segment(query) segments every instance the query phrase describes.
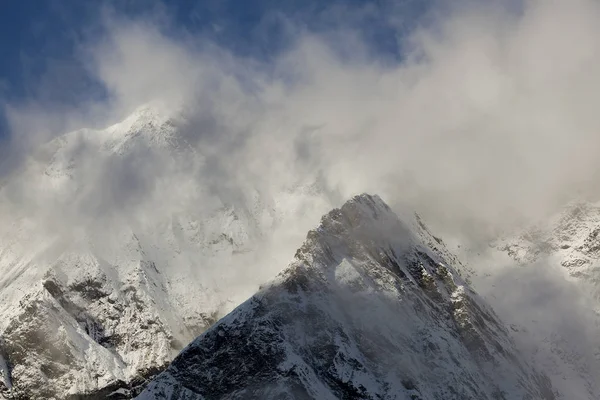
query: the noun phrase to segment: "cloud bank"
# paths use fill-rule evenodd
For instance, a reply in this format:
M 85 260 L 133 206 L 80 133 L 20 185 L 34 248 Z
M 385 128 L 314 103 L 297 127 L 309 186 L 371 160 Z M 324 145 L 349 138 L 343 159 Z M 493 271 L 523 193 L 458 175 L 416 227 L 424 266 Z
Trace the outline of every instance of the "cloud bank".
M 4 104 L 11 129 L 11 144 L 5 146 L 4 178 L 23 167 L 40 144 L 63 132 L 82 127 L 105 127 L 124 118 L 143 103 L 158 102 L 166 115 L 175 115 L 180 135 L 203 154 L 201 163 L 182 162 L 150 149 L 139 149 L 117 162 L 97 156 L 88 139 L 81 139 L 69 154 L 88 163 L 73 178 L 82 189 L 75 194 L 37 185 L 30 179 L 12 180 L 8 198 L 11 209 L 21 208 L 49 223 L 52 228 L 125 218 L 140 224 L 167 204 L 208 204 L 215 195 L 226 203 L 243 202 L 255 188 L 267 196 L 315 181 L 326 195 L 312 215 L 300 215 L 314 225 L 321 213 L 359 192 L 378 193 L 395 207 L 420 211 L 438 232 L 482 242 L 500 231 L 540 216 L 576 196 L 597 198 L 596 179 L 600 166 L 596 151 L 600 142 L 600 123 L 596 116 L 600 98 L 600 80 L 596 72 L 600 62 L 600 6 L 594 0 L 559 1 L 534 1 L 485 3 L 467 2 L 435 9 L 408 33 L 403 29 L 404 15 L 389 12 L 389 26 L 398 26 L 396 41 L 401 57 L 395 60 L 373 54 L 370 43 L 351 27 L 335 24 L 345 16 L 371 12 L 368 8 L 356 10 L 336 8 L 329 11 L 329 27 L 315 32 L 281 16 L 294 36 L 288 48 L 267 60 L 237 55 L 205 37 L 178 31 L 169 18 L 127 18 L 105 11 L 103 34 L 80 44 L 77 56 L 107 94 L 70 108 L 33 99 L 25 104 Z

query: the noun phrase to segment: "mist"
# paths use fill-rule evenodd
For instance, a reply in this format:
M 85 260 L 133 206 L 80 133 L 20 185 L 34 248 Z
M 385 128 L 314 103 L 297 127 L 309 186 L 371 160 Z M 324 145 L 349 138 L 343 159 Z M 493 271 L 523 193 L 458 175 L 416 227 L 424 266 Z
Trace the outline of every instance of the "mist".
M 575 196 L 597 197 L 595 180 L 600 162 L 596 156 L 599 124 L 595 113 L 600 100 L 600 80 L 595 72 L 600 61 L 598 40 L 600 9 L 596 1 L 579 0 L 574 2 L 527 1 L 519 9 L 504 3 L 459 5 L 443 16 L 433 15 L 409 34 L 399 38 L 404 52 L 400 60 L 387 63 L 369 53 L 367 44 L 351 31 L 336 32 L 335 24 L 326 34 L 315 34 L 297 27 L 297 36 L 290 48 L 269 62 L 240 57 L 201 37 L 166 35 L 164 22 L 149 19 L 133 20 L 106 13 L 106 36 L 82 43 L 79 56 L 85 58 L 89 72 L 103 85 L 109 96 L 72 109 L 54 109 L 32 100 L 27 104 L 5 105 L 14 145 L 9 153 L 26 154 L 56 135 L 75 128 L 107 126 L 122 119 L 143 103 L 160 101 L 166 113 L 187 115 L 185 131 L 200 147 L 210 147 L 215 170 L 201 172 L 220 192 L 245 185 L 276 191 L 290 182 L 319 178 L 338 203 L 358 192 L 376 192 L 396 206 L 417 209 L 440 230 L 470 238 L 494 234 L 526 219 L 540 216 Z M 123 166 L 134 185 L 111 185 L 112 197 L 128 196 L 126 190 L 145 192 L 161 166 L 153 161 L 154 168 L 140 172 L 136 166 Z M 117 177 L 121 174 L 105 170 L 106 176 Z M 14 170 L 17 161 L 4 168 Z
M 101 85 L 107 95 L 67 107 L 34 98 L 15 104 L 3 104 L 10 128 L 1 175 L 7 181 L 1 197 L 6 231 L 10 232 L 14 216 L 25 216 L 40 226 L 40 230 L 70 239 L 80 237 L 80 232 L 96 227 L 107 235 L 122 222 L 143 230 L 163 219 L 192 208 L 207 213 L 225 204 L 246 205 L 258 192 L 262 202 L 277 201 L 286 216 L 266 240 L 277 261 L 254 279 L 264 280 L 286 264 L 306 233 L 328 209 L 361 192 L 377 193 L 395 209 L 418 211 L 439 234 L 476 245 L 543 216 L 574 197 L 596 200 L 600 122 L 596 115 L 600 100 L 600 41 L 600 5 L 594 0 L 463 3 L 435 8 L 409 32 L 405 32 L 402 13 L 389 13 L 390 24 L 398 26 L 397 39 L 400 58 L 379 57 L 357 30 L 335 24 L 345 15 L 365 13 L 370 10 L 331 9 L 328 29 L 314 32 L 290 19 L 285 21 L 295 37 L 283 51 L 266 60 L 236 54 L 206 37 L 175 31 L 174 21 L 150 15 L 134 19 L 107 11 L 102 15 L 105 34 L 81 42 L 76 56 L 83 60 L 87 73 Z M 76 158 L 81 166 L 64 184 L 50 186 L 26 172 L 31 159 L 45 159 L 41 146 L 61 134 L 83 128 L 104 128 L 120 121 L 144 104 L 151 104 L 174 123 L 180 135 L 202 156 L 194 160 L 176 158 L 152 148 L 139 148 L 122 158 L 96 156 L 93 131 L 73 133 L 77 138 L 61 163 L 65 165 Z M 288 193 L 316 184 L 320 194 L 294 198 Z

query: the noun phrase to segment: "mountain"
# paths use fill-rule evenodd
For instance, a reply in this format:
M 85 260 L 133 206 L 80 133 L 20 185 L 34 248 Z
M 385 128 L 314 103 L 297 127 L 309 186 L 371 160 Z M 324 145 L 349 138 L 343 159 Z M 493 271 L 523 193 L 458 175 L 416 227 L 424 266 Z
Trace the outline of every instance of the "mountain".
M 146 105 L 115 125 L 99 130 L 84 129 L 60 136 L 40 148 L 0 185 L 0 397 L 23 399 L 38 398 L 53 399 L 129 398 L 140 390 L 139 385 L 166 367 L 173 357 L 188 343 L 258 288 L 259 284 L 277 273 L 282 261 L 277 257 L 298 247 L 302 240 L 303 222 L 288 228 L 301 215 L 310 224 L 310 215 L 328 208 L 315 182 L 289 181 L 289 186 L 266 194 L 249 187 L 237 192 L 214 181 L 214 173 L 206 170 L 217 167 L 209 145 L 194 143 L 186 133 L 186 119 L 180 113 L 169 114 L 155 105 Z
M 558 213 L 517 235 L 505 237 L 497 241 L 494 246 L 505 252 L 516 261 L 522 264 L 532 263 L 543 259 L 559 263 L 571 277 L 598 285 L 600 281 L 600 204 L 581 202 L 574 202 L 567 205 Z
M 290 268 L 232 314 L 228 313 L 259 289 L 259 285 L 278 274 L 322 214 L 341 202 L 317 176 L 273 169 L 276 182 L 260 174 L 235 151 L 240 137 L 216 139 L 210 121 L 199 125 L 183 112 L 174 112 L 159 104 L 148 104 L 106 129 L 83 129 L 62 135 L 39 148 L 0 183 L 0 399 L 119 399 L 135 397 L 150 379 L 165 369 L 185 345 L 214 325 L 224 327 L 234 314 L 245 331 L 250 320 L 276 324 L 281 342 L 271 350 L 287 360 L 288 381 L 313 393 L 333 393 L 352 379 L 351 386 L 385 397 L 396 390 L 426 399 L 450 387 L 485 398 L 504 391 L 507 399 L 526 393 L 549 393 L 543 378 L 528 365 L 534 364 L 559 383 L 560 393 L 574 393 L 561 382 L 582 382 L 585 394 L 568 399 L 594 399 L 594 348 L 585 340 L 577 340 L 578 347 L 559 345 L 542 328 L 542 334 L 512 324 L 510 334 L 518 339 L 518 353 L 503 324 L 511 315 L 499 319 L 458 275 L 474 277 L 419 220 L 409 215 L 400 222 L 377 197 L 359 197 L 326 217 L 320 230 L 313 231 Z M 580 221 L 576 214 L 566 216 L 567 232 L 574 232 L 568 248 L 560 241 L 548 247 L 572 261 L 575 272 L 594 282 L 595 253 L 592 235 L 598 215 L 593 212 Z M 538 254 L 538 242 L 512 237 L 498 253 Z M 560 355 L 551 363 L 522 351 L 522 341 L 538 341 Z M 289 310 L 310 342 L 304 343 L 290 333 Z M 326 344 L 329 339 L 344 350 L 337 359 Z M 310 382 L 299 378 L 292 371 L 311 371 Z M 265 380 L 273 378 L 273 366 L 266 363 Z M 318 324 L 328 331 L 311 334 L 309 328 Z M 338 364 L 347 372 L 324 374 Z M 176 364 L 156 382 L 162 382 L 180 364 Z M 321 359 L 313 352 L 322 351 L 333 359 Z M 559 343 L 569 342 L 569 334 L 562 332 Z M 414 374 L 408 370 L 408 360 L 418 368 Z M 582 308 L 573 303 L 569 316 Z M 257 378 L 239 373 L 239 379 Z M 511 269 L 510 277 L 521 277 Z M 267 344 L 256 342 L 256 350 Z
M 478 289 L 494 307 L 503 320 L 512 326 L 513 336 L 522 352 L 549 376 L 557 389 L 566 399 L 589 400 L 598 398 L 600 383 L 597 378 L 600 374 L 600 340 L 597 335 L 600 324 L 600 236 L 600 204 L 579 201 L 567 204 L 559 211 L 521 231 L 506 235 L 492 244 L 484 257 L 474 258 L 480 267 L 486 266 L 487 272 L 481 267 L 479 277 L 473 277 Z
M 183 350 L 163 373 L 159 374 L 138 398 L 171 400 L 260 398 L 279 399 L 482 399 L 556 399 L 548 378 L 530 365 L 520 354 L 503 324 L 492 310 L 460 276 L 461 265 L 447 250 L 442 240 L 432 235 L 418 217 L 399 219 L 378 196 L 360 195 L 325 215 L 317 229 L 310 231 L 291 264 L 271 282 L 200 336 Z

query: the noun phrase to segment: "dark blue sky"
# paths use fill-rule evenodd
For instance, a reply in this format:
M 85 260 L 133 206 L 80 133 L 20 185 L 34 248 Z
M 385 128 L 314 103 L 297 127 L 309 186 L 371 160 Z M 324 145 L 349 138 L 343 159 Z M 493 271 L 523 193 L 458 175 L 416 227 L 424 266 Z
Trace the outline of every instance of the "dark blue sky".
M 108 11 L 128 17 L 148 17 L 169 20 L 169 35 L 196 35 L 209 38 L 236 53 L 266 61 L 291 44 L 294 39 L 283 27 L 285 18 L 308 30 L 323 32 L 328 30 L 348 28 L 361 34 L 375 54 L 385 60 L 396 60 L 399 56 L 397 39 L 398 29 L 390 24 L 389 14 L 405 15 L 406 29 L 425 11 L 432 0 L 375 1 L 355 0 L 338 1 L 300 0 L 185 0 L 173 1 L 109 0 L 101 2 L 92 2 L 77 0 L 8 0 L 1 3 L 0 8 L 0 100 L 13 104 L 32 100 L 67 107 L 84 99 L 103 95 L 103 89 L 87 75 L 77 47 L 103 35 L 102 14 Z M 0 117 L 0 131 L 6 131 L 5 119 Z

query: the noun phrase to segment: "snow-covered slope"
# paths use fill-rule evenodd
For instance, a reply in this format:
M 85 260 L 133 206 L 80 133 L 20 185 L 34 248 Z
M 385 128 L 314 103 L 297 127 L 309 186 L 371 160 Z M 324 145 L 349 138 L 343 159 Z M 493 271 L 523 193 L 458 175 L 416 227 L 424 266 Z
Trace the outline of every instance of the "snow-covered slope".
M 148 387 L 138 398 L 172 400 L 253 398 L 270 399 L 421 399 L 425 400 L 476 399 L 555 399 L 550 381 L 526 362 L 515 347 L 506 329 L 493 312 L 460 276 L 457 261 L 449 254 L 441 240 L 431 235 L 420 221 L 411 217 L 401 220 L 377 196 L 361 195 L 325 215 L 317 229 L 311 231 L 289 267 L 258 292 L 194 341 Z
M 295 234 L 286 222 L 302 213 L 308 224 L 314 211 L 328 208 L 313 182 L 290 182 L 289 187 L 267 195 L 245 187 L 239 196 L 221 196 L 204 174 L 211 157 L 186 141 L 181 132 L 181 116 L 165 114 L 153 105 L 142 107 L 122 122 L 102 130 L 81 130 L 59 137 L 43 147 L 0 186 L 0 393 L 13 398 L 62 399 L 84 395 L 103 398 L 114 391 L 128 397 L 133 387 L 164 368 L 182 347 L 257 289 L 259 283 L 278 273 L 281 261 L 269 238 L 277 235 L 280 254 L 298 247 L 302 240 L 302 225 Z

